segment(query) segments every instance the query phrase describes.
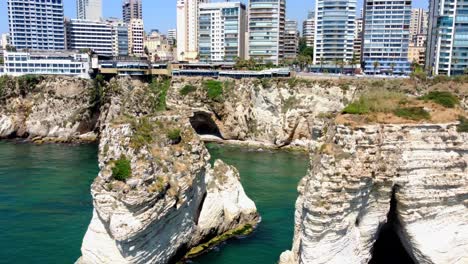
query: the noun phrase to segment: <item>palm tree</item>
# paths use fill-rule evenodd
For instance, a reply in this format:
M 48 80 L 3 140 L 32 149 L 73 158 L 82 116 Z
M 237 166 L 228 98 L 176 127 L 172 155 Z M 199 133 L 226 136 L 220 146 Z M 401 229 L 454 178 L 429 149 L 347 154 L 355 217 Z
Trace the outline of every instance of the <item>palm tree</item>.
M 374 61 L 373 63 L 374 71 L 374 75 L 376 75 L 377 71 L 377 70 L 380 66 L 380 63 L 378 61 Z
M 353 72 L 352 73 L 354 76 L 355 72 L 355 66 L 358 62 L 357 57 L 355 53 L 354 52 L 351 60 L 350 63 L 352 67 Z
M 394 75 L 394 69 L 396 65 L 393 61 L 390 65 L 391 69 L 391 74 Z
M 321 71 L 322 73 L 323 71 L 323 65 L 324 61 L 323 57 L 320 57 L 320 63 L 321 69 L 320 67 Z
M 343 59 L 339 59 L 338 61 L 339 67 L 340 65 L 341 74 L 345 73 L 344 72 L 344 67 L 346 63 Z

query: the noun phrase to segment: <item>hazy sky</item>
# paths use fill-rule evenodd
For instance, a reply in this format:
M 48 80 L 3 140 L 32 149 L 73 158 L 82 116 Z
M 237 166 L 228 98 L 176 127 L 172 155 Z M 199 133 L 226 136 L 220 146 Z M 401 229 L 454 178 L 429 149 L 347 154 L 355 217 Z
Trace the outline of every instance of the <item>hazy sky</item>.
M 143 16 L 146 30 L 154 29 L 158 29 L 162 32 L 165 32 L 169 29 L 176 27 L 176 0 L 143 0 Z M 313 9 L 315 1 L 313 0 L 287 0 L 287 18 L 293 19 L 300 22 L 307 17 L 307 11 Z M 103 0 L 103 13 L 104 17 L 121 17 L 121 0 Z M 0 32 L 8 32 L 7 5 L 7 0 L 0 0 Z M 65 17 L 76 18 L 76 0 L 64 0 L 65 12 Z M 428 0 L 413 0 L 413 6 L 418 7 L 427 8 L 428 4 Z M 358 0 L 358 7 L 359 11 L 362 4 L 362 0 Z M 247 3 L 249 0 L 241 0 L 241 2 Z

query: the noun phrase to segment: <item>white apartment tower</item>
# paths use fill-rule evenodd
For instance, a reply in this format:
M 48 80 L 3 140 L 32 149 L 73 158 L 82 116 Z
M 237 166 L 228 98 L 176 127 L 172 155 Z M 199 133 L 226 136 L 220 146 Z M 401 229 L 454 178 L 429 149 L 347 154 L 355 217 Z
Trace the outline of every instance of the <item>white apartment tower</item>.
M 101 20 L 102 16 L 102 0 L 77 0 L 76 6 L 77 10 L 77 19 L 84 20 L 88 20 L 97 21 Z
M 198 57 L 198 25 L 199 5 L 202 3 L 208 3 L 210 0 L 177 0 L 177 59 L 180 61 L 187 60 L 192 61 L 196 61 Z
M 143 56 L 144 52 L 144 27 L 143 20 L 141 19 L 131 19 L 130 23 L 128 25 L 128 42 L 129 54 L 132 55 L 139 56 Z
M 249 0 L 249 24 L 248 28 L 249 32 L 249 58 L 264 62 L 271 62 L 275 64 L 278 64 L 280 60 L 284 58 L 284 38 L 285 24 L 286 0 Z
M 411 10 L 410 31 L 410 41 L 414 44 L 416 44 L 418 37 L 418 35 L 427 35 L 428 25 L 428 11 L 423 9 L 418 8 L 414 8 Z
M 66 20 L 65 24 L 66 26 L 66 45 L 67 49 L 72 50 L 80 50 L 89 49 L 95 52 L 100 55 L 105 55 L 109 56 L 112 55 L 112 30 L 111 25 L 105 22 L 86 20 L 73 19 L 69 20 Z
M 239 2 L 218 2 L 216 3 L 204 3 L 200 4 L 198 37 L 199 55 L 201 61 L 211 62 L 214 61 L 235 61 L 236 57 L 245 59 L 245 42 L 246 16 L 245 5 Z
M 352 59 L 354 47 L 354 37 L 355 27 L 354 23 L 356 15 L 356 10 L 357 0 L 351 0 L 338 1 L 332 0 L 317 0 L 315 11 L 315 16 L 316 20 L 315 27 L 314 54 L 313 63 L 318 64 L 324 63 L 329 64 L 333 64 L 338 60 L 348 62 Z
M 311 14 L 313 15 L 309 15 L 307 19 L 303 21 L 303 37 L 305 38 L 306 44 L 309 47 L 313 47 L 314 45 L 315 26 L 315 22 L 314 13 Z

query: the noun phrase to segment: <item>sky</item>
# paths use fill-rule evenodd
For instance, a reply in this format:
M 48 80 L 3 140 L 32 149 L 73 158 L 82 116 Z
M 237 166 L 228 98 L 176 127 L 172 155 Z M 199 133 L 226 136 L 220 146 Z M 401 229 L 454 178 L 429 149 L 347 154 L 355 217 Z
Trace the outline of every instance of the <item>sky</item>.
M 146 30 L 159 29 L 161 33 L 166 33 L 168 29 L 176 28 L 176 0 L 143 0 L 143 17 Z M 313 0 L 287 0 L 287 18 L 290 19 L 297 20 L 300 24 L 307 16 L 308 10 L 313 10 L 315 1 Z M 103 0 L 103 17 L 121 17 L 121 0 Z M 7 4 L 7 0 L 0 0 L 0 33 L 8 32 Z M 76 18 L 76 0 L 64 0 L 65 17 Z M 413 6 L 420 8 L 427 8 L 428 4 L 428 0 L 413 0 Z M 358 0 L 358 11 L 362 5 L 362 0 Z M 247 3 L 249 0 L 241 0 L 241 2 Z M 214 2 L 219 2 L 218 0 Z

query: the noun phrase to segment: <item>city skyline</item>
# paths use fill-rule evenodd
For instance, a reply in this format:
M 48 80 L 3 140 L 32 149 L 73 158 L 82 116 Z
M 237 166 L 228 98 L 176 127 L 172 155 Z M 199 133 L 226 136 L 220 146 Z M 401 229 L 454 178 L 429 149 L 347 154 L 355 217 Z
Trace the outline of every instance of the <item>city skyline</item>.
M 146 31 L 153 29 L 159 29 L 162 33 L 166 33 L 170 29 L 176 28 L 176 1 L 154 0 L 143 0 L 143 17 Z M 307 14 L 309 10 L 313 10 L 315 1 L 311 0 L 290 0 L 285 2 L 287 3 L 287 11 L 286 18 L 296 20 L 299 24 L 307 18 Z M 121 18 L 122 14 L 122 1 L 118 0 L 103 0 L 103 18 L 116 17 Z M 0 14 L 4 14 L 0 18 L 0 33 L 8 33 L 7 0 L 0 0 Z M 65 16 L 69 18 L 76 18 L 76 0 L 64 0 Z M 413 0 L 413 7 L 428 9 L 428 1 L 422 0 Z M 358 0 L 358 12 L 362 6 L 362 0 Z M 248 0 L 242 0 L 239 2 L 248 3 Z M 223 2 L 219 0 L 214 1 L 215 2 Z M 152 13 L 156 11 L 156 15 Z

